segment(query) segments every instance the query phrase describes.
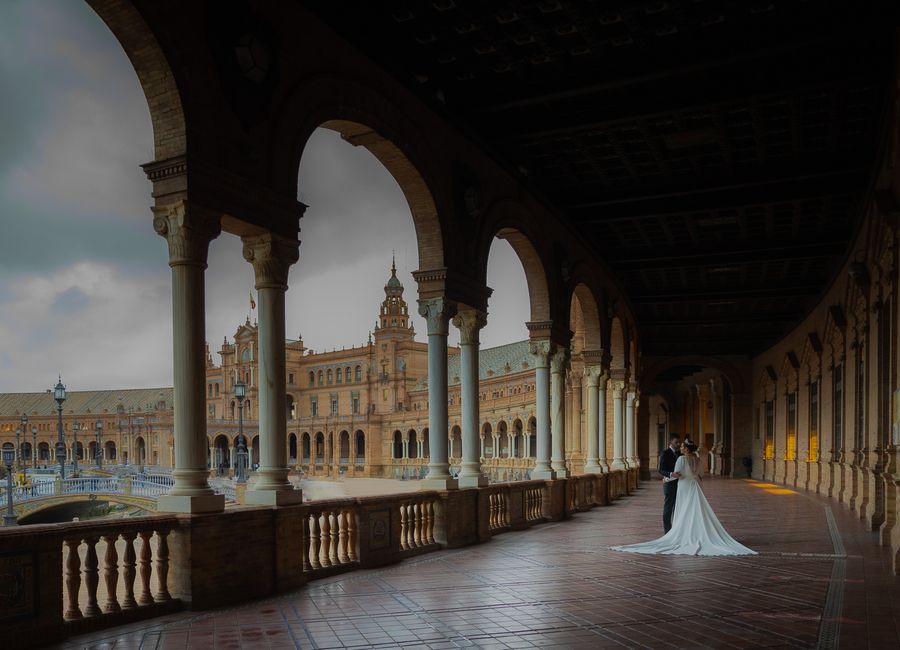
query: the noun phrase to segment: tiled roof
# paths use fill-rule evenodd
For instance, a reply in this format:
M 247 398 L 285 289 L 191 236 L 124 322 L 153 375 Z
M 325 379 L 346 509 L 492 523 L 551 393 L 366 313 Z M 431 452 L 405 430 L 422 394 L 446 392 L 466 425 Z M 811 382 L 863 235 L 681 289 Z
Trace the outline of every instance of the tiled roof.
M 151 409 L 160 401 L 165 401 L 167 408 L 172 408 L 174 391 L 170 386 L 162 388 L 130 389 L 99 390 L 95 391 L 67 391 L 67 398 L 63 405 L 63 413 L 88 413 L 99 414 L 116 412 L 117 406 L 121 403 L 125 410 L 132 408 L 136 411 L 143 411 Z M 23 411 L 29 415 L 56 415 L 57 405 L 50 391 L 42 393 L 0 393 L 0 417 L 20 416 Z
M 529 340 L 525 340 L 490 348 L 482 348 L 479 352 L 479 380 L 486 380 L 490 378 L 487 372 L 492 371 L 492 377 L 507 375 L 529 369 L 534 367 L 533 356 L 530 352 Z M 450 354 L 448 358 L 448 386 L 460 385 L 460 354 Z M 427 377 L 419 380 L 413 390 L 423 390 L 427 388 Z

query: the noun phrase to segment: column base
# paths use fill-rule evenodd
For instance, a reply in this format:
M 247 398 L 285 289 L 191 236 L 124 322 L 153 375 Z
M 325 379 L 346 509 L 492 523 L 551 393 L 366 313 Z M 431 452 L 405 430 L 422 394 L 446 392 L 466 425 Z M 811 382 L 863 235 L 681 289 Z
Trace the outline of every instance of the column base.
M 303 503 L 302 490 L 296 489 L 258 490 L 248 490 L 245 494 L 245 503 L 249 505 L 278 506 L 294 505 Z
M 604 473 L 603 467 L 598 464 L 594 465 L 585 465 L 584 472 L 588 474 L 600 474 Z
M 457 478 L 460 489 L 461 488 L 480 487 L 484 487 L 489 485 L 489 481 L 488 477 L 482 474 L 476 475 L 462 475 Z
M 555 470 L 551 469 L 547 470 L 533 470 L 531 476 L 532 480 L 553 480 L 557 478 L 557 474 Z
M 225 508 L 225 496 L 213 494 L 211 495 L 194 496 L 180 495 L 165 495 L 158 498 L 157 512 L 193 514 L 210 513 L 216 513 L 223 512 Z
M 611 467 L 610 465 L 611 470 L 619 470 L 628 469 L 623 459 L 617 459 L 612 462 Z
M 448 477 L 446 478 L 426 478 L 421 480 L 421 490 L 454 490 L 459 488 L 459 480 Z

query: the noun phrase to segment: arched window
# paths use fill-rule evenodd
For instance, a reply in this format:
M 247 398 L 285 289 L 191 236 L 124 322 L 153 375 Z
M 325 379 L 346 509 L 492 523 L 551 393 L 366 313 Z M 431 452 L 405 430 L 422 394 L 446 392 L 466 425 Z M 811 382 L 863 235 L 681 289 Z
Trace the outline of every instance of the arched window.
M 340 384 L 343 383 L 343 376 L 340 368 L 339 367 L 336 371 L 336 383 Z
M 245 405 L 245 412 L 247 419 L 252 419 L 252 415 L 251 402 L 250 400 L 246 400 Z
M 333 373 L 331 369 L 327 369 L 327 384 L 329 385 L 333 384 Z
M 347 383 L 351 383 L 351 369 L 349 366 L 345 368 L 345 382 Z
M 319 386 L 323 385 L 324 381 L 324 374 L 322 370 L 318 370 L 318 384 Z
M 361 366 L 357 365 L 355 368 L 355 381 L 359 383 L 362 379 L 361 374 Z
M 315 440 L 315 462 L 318 464 L 322 464 L 324 461 L 325 449 L 325 440 L 323 432 L 317 432 Z
M 361 465 L 365 463 L 365 433 L 361 430 L 357 430 L 355 433 L 356 446 L 355 444 L 355 457 L 356 455 L 355 464 Z
M 310 461 L 311 445 L 310 436 L 308 432 L 303 432 L 301 439 L 301 453 L 302 451 L 301 462 L 307 465 Z
M 289 464 L 296 464 L 297 460 L 297 435 L 293 432 L 289 434 Z
M 242 353 L 241 357 L 242 361 L 249 361 L 250 359 L 250 350 L 249 348 L 245 348 Z
M 230 419 L 234 420 L 235 418 L 235 411 L 236 405 L 234 401 L 231 401 L 230 406 Z
M 315 385 L 315 373 L 311 370 L 308 374 L 309 387 L 310 386 L 311 387 Z
M 345 465 L 350 462 L 350 451 L 351 453 L 350 435 L 348 431 L 344 430 L 339 435 L 339 460 L 340 464 Z
M 401 459 L 403 456 L 403 446 L 402 435 L 400 431 L 396 430 L 393 437 L 393 459 Z

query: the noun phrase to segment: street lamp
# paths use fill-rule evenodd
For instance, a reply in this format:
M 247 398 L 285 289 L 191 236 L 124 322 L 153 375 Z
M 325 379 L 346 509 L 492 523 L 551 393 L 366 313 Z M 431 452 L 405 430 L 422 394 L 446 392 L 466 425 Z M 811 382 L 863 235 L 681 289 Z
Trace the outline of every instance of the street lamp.
M 64 481 L 65 475 L 66 446 L 64 439 L 64 432 L 62 420 L 62 405 L 66 398 L 66 387 L 62 384 L 60 376 L 58 383 L 54 388 L 54 398 L 58 406 L 58 440 L 56 446 L 56 455 L 60 468 L 60 479 Z
M 32 429 L 31 429 L 33 441 L 32 446 L 32 469 L 36 469 L 37 453 L 37 438 L 38 428 L 36 425 L 32 425 Z
M 17 525 L 17 516 L 14 510 L 13 503 L 13 484 L 12 477 L 13 465 L 16 453 L 14 449 L 4 448 L 2 451 L 3 461 L 5 465 L 7 474 L 7 510 L 3 517 L 4 526 L 13 526 Z
M 246 442 L 243 435 L 243 424 L 242 420 L 243 402 L 246 395 L 246 384 L 240 380 L 234 385 L 235 395 L 238 401 L 239 421 L 238 450 L 237 455 L 238 472 L 237 473 L 237 482 L 244 484 L 247 482 L 247 451 Z
M 103 426 L 101 420 L 97 420 L 95 425 L 96 435 L 96 463 L 98 468 L 102 468 L 102 464 L 103 456 L 101 444 L 101 435 Z
M 21 447 L 20 438 L 23 432 L 21 427 L 16 427 L 16 446 L 14 452 L 15 464 L 17 469 L 21 469 Z
M 78 442 L 77 433 L 82 429 L 82 424 L 78 422 L 74 422 L 72 427 L 74 440 L 73 445 L 73 475 L 76 475 L 78 471 Z
M 21 432 L 23 436 L 27 436 L 28 428 L 28 418 L 25 412 L 21 417 Z M 22 468 L 24 464 L 22 460 L 22 447 L 18 445 L 18 437 L 17 440 L 17 447 L 16 451 L 18 456 L 17 467 Z

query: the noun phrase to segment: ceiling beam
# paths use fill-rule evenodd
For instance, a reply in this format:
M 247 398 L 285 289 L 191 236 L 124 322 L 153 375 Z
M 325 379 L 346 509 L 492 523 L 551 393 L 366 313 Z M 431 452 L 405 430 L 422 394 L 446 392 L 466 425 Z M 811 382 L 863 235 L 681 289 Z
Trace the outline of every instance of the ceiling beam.
M 814 297 L 820 294 L 823 287 L 822 283 L 807 284 L 765 286 L 761 287 L 745 287 L 729 289 L 702 289 L 685 290 L 677 289 L 660 293 L 658 289 L 651 291 L 631 291 L 628 295 L 631 303 L 659 303 L 729 301 L 737 301 L 741 300 L 798 297 Z
M 661 317 L 645 318 L 639 319 L 639 324 L 642 329 L 659 327 L 668 328 L 686 326 L 701 326 L 705 325 L 724 326 L 743 324 L 788 323 L 795 321 L 801 312 L 792 313 L 765 313 L 717 315 L 709 315 L 708 317 L 692 314 L 683 318 L 676 316 L 668 318 Z

